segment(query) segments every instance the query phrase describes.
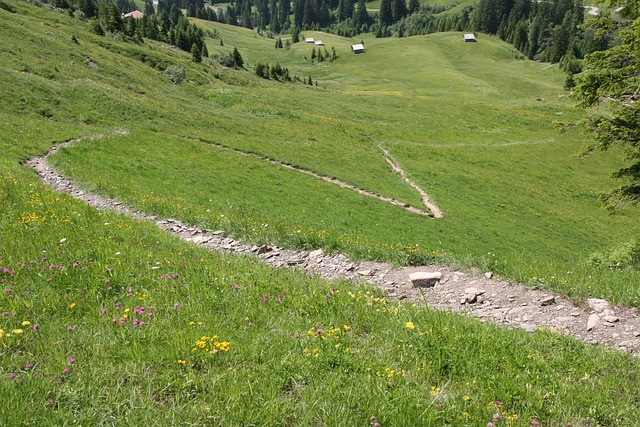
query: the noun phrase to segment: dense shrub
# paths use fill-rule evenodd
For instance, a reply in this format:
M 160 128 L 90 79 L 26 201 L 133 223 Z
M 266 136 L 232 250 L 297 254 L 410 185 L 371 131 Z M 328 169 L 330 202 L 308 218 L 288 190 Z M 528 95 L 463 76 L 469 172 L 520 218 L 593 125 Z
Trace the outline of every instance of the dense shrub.
M 635 239 L 631 240 L 613 248 L 606 252 L 597 252 L 589 256 L 589 264 L 597 267 L 615 269 L 636 268 L 640 268 L 640 242 Z

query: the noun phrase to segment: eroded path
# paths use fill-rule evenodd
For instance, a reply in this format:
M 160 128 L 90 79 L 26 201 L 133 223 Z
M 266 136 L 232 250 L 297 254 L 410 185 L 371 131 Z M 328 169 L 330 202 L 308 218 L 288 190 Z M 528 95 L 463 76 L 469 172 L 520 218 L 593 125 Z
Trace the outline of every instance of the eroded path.
M 405 182 L 413 188 L 421 195 L 424 205 L 428 207 L 433 214 L 434 218 L 442 218 L 443 216 L 441 211 L 435 203 L 433 203 L 428 195 L 419 185 L 409 178 L 407 177 L 405 172 L 402 168 L 392 157 L 388 151 L 380 145 L 378 146 L 383 153 L 385 159 L 392 169 L 392 171 L 400 175 Z
M 278 267 L 295 267 L 328 279 L 346 279 L 369 282 L 386 291 L 390 297 L 425 304 L 433 308 L 465 313 L 480 320 L 513 326 L 529 331 L 544 329 L 573 336 L 589 343 L 602 344 L 635 353 L 640 352 L 640 317 L 635 309 L 615 307 L 603 300 L 591 299 L 576 307 L 568 299 L 554 295 L 547 291 L 536 290 L 495 278 L 490 272 L 463 272 L 444 266 L 403 267 L 395 268 L 388 264 L 367 261 L 354 262 L 340 254 L 325 254 L 320 250 L 310 252 L 285 249 L 270 245 L 260 246 L 249 245 L 225 235 L 224 231 L 200 229 L 173 219 L 160 219 L 155 216 L 131 209 L 118 201 L 82 191 L 78 186 L 55 171 L 48 162 L 48 157 L 57 152 L 59 148 L 70 145 L 82 139 L 75 139 L 56 146 L 44 155 L 30 159 L 25 164 L 35 169 L 43 180 L 59 192 L 65 193 L 84 201 L 100 210 L 109 210 L 135 217 L 141 220 L 154 221 L 158 227 L 171 233 L 184 240 L 210 249 L 255 256 L 267 265 Z M 432 287 L 413 286 L 409 275 L 416 272 L 439 272 L 443 277 Z
M 387 150 L 380 147 L 384 154 L 385 160 L 390 164 L 392 171 L 399 174 L 407 184 L 418 191 L 422 198 L 424 204 L 428 211 L 412 206 L 399 200 L 384 196 L 362 189 L 347 182 L 320 174 L 300 167 L 291 165 L 259 154 L 248 152 L 210 141 L 202 141 L 221 149 L 234 152 L 243 155 L 256 158 L 284 168 L 302 173 L 356 192 L 363 195 L 396 205 L 410 212 L 421 215 L 428 216 L 432 218 L 440 218 L 443 216 L 440 210 L 429 198 L 425 191 L 407 177 L 403 169 L 396 163 L 391 158 Z

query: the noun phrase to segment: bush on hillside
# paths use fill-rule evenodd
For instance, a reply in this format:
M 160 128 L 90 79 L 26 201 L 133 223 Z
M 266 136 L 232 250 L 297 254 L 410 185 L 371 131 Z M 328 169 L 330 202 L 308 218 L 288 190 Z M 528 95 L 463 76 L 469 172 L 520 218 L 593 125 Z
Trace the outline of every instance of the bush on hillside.
M 185 79 L 185 72 L 183 68 L 175 65 L 169 65 L 165 71 L 165 73 L 174 84 L 178 84 Z
M 640 242 L 635 239 L 633 239 L 605 252 L 597 252 L 590 255 L 588 261 L 590 265 L 601 268 L 618 269 L 633 268 L 640 269 Z

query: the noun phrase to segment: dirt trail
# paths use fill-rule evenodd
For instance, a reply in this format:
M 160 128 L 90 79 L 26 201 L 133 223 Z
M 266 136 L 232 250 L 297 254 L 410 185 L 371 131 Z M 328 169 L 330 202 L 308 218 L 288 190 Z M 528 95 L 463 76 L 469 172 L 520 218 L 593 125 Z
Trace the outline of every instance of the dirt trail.
M 417 208 L 399 200 L 377 194 L 360 188 L 356 186 L 341 180 L 316 173 L 312 171 L 295 166 L 258 154 L 248 152 L 210 141 L 203 141 L 218 148 L 266 161 L 284 168 L 305 174 L 356 192 L 360 194 L 393 204 L 413 213 L 426 216 L 433 218 L 441 218 L 442 214 L 436 205 L 432 203 L 424 191 L 412 181 L 406 178 L 403 170 L 391 160 L 386 150 L 382 149 L 385 154 L 385 159 L 391 166 L 393 171 L 400 174 L 406 182 L 420 193 L 423 199 L 424 204 L 430 210 L 427 211 Z
M 392 171 L 400 175 L 406 183 L 410 185 L 413 188 L 421 195 L 424 205 L 430 209 L 433 214 L 434 218 L 442 218 L 443 215 L 439 208 L 431 201 L 427 193 L 419 186 L 414 181 L 407 177 L 405 172 L 397 162 L 393 159 L 388 151 L 380 145 L 378 146 L 383 153 L 385 159 L 392 169 Z
M 568 299 L 552 294 L 548 291 L 530 289 L 520 284 L 508 282 L 494 277 L 490 272 L 460 271 L 444 266 L 401 267 L 395 268 L 388 264 L 368 261 L 354 262 L 341 254 L 324 254 L 322 250 L 308 252 L 281 248 L 271 245 L 253 246 L 227 236 L 224 231 L 216 231 L 197 228 L 173 219 L 159 219 L 155 216 L 131 209 L 116 200 L 85 192 L 69 180 L 57 173 L 48 162 L 48 157 L 64 147 L 83 140 L 79 138 L 58 145 L 44 155 L 30 159 L 24 163 L 35 169 L 43 180 L 59 192 L 68 194 L 89 204 L 100 210 L 110 210 L 143 220 L 154 221 L 158 227 L 171 233 L 184 240 L 210 249 L 250 255 L 273 267 L 295 267 L 328 279 L 345 279 L 368 282 L 382 288 L 392 298 L 423 303 L 431 307 L 467 314 L 480 320 L 517 327 L 531 332 L 538 329 L 545 329 L 561 334 L 571 335 L 586 342 L 614 347 L 637 354 L 640 350 L 640 317 L 635 309 L 614 306 L 603 300 L 591 299 L 578 306 L 573 305 Z M 409 275 L 417 272 L 438 272 L 443 277 L 432 287 L 413 286 Z

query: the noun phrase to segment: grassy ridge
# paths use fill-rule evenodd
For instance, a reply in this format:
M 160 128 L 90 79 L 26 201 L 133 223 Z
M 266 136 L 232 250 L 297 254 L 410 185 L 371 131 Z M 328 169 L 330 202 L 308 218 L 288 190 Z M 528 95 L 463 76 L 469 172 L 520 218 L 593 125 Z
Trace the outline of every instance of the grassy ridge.
M 381 141 L 422 184 L 432 179 L 407 147 L 433 152 L 416 139 L 419 120 L 402 109 L 402 100 L 379 94 L 361 94 L 344 86 L 342 93 L 272 84 L 239 73 L 192 64 L 187 55 L 151 42 L 140 47 L 91 36 L 83 23 L 12 0 L 4 0 L 19 12 L 0 11 L 0 91 L 5 102 L 0 103 L 0 283 L 0 425 L 175 425 L 179 424 L 252 425 L 482 425 L 527 426 L 533 422 L 581 425 L 638 425 L 638 361 L 627 355 L 588 346 L 549 330 L 531 334 L 484 324 L 464 317 L 390 301 L 371 288 L 320 281 L 293 270 L 272 270 L 249 259 L 212 253 L 176 240 L 147 223 L 93 210 L 83 203 L 53 192 L 19 162 L 47 150 L 54 142 L 82 136 L 87 138 L 53 158 L 87 187 L 151 210 L 248 235 L 256 239 L 292 239 L 292 244 L 349 248 L 363 255 L 386 257 L 395 252 L 365 230 L 373 230 L 398 242 L 410 235 L 441 239 L 455 215 L 450 211 L 446 223 L 424 221 L 438 233 L 422 231 L 402 210 L 207 144 L 198 138 L 261 153 L 354 181 L 362 186 L 409 200 L 416 196 L 388 171 L 376 147 Z M 176 86 L 151 62 L 182 65 L 191 81 Z M 433 147 L 456 170 L 454 137 L 447 147 Z M 296 241 L 289 233 L 295 218 L 309 235 Z M 326 117 L 304 141 L 301 137 L 317 115 Z M 327 163 L 325 154 L 332 152 L 357 161 Z M 602 168 L 595 164 L 591 182 L 602 186 Z M 468 244 L 465 234 L 453 235 L 448 242 Z M 469 155 L 471 174 L 483 170 Z M 295 194 L 285 209 L 276 199 Z M 391 125 L 395 122 L 413 130 L 408 134 Z M 113 136 L 116 129 L 128 129 L 129 135 Z M 99 68 L 88 68 L 85 58 L 91 59 Z M 398 139 L 382 131 L 393 127 Z M 371 134 L 356 138 L 354 129 Z M 372 110 L 360 107 L 363 98 Z M 452 188 L 437 196 L 439 202 Z M 582 191 L 591 191 L 587 180 Z

